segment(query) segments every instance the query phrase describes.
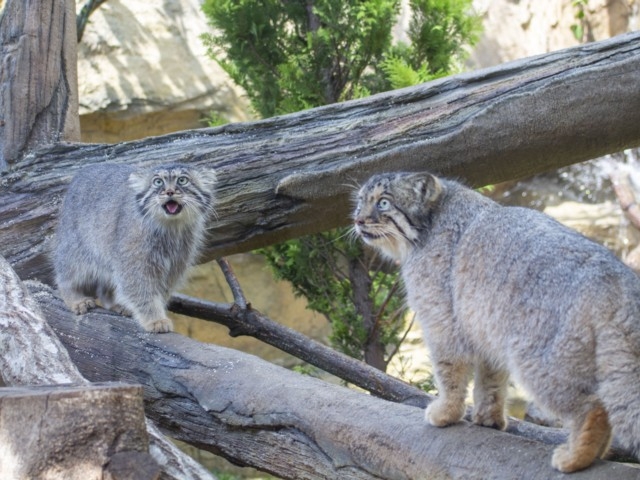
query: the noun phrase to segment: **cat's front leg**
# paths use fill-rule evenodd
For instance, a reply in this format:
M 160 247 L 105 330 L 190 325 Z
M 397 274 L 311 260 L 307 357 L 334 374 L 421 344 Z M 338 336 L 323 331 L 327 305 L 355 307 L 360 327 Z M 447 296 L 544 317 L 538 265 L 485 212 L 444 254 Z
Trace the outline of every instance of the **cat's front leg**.
M 163 296 L 159 294 L 155 294 L 146 299 L 142 300 L 134 311 L 134 318 L 138 320 L 146 331 L 157 333 L 165 333 L 173 331 L 173 323 L 168 317 L 166 309 L 166 302 Z
M 157 289 L 141 280 L 136 286 L 131 285 L 127 288 L 124 288 L 120 285 L 116 288 L 114 301 L 117 305 L 121 307 L 124 311 L 131 312 L 132 317 L 140 323 L 145 330 L 155 333 L 165 333 L 173 331 L 173 323 L 167 314 L 166 305 L 166 299 L 168 295 L 159 292 Z
M 165 333 L 173 331 L 173 323 L 168 317 L 163 297 L 158 296 L 149 300 L 139 307 L 133 314 L 134 318 L 138 320 L 146 331 L 157 333 Z
M 446 361 L 442 360 L 434 362 L 433 366 L 435 378 L 439 393 L 438 398 L 428 406 L 425 412 L 425 418 L 427 422 L 434 426 L 441 427 L 447 426 L 458 422 L 463 418 L 465 411 L 465 401 L 470 371 L 470 364 L 460 361 Z
M 473 395 L 474 399 L 474 406 L 472 416 L 473 423 L 483 426 L 504 430 L 507 424 L 505 412 L 505 403 L 507 391 L 507 384 L 509 376 L 508 372 L 504 370 L 494 368 L 481 361 L 475 366 L 474 387 Z

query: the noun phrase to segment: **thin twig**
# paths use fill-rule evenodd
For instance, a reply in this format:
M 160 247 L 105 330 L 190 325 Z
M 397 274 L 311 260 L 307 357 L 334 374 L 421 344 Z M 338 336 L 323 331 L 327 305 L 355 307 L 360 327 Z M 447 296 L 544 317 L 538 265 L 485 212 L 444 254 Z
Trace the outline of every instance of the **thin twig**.
M 629 220 L 635 227 L 640 229 L 640 207 L 637 202 L 631 182 L 630 175 L 627 173 L 617 172 L 610 175 L 613 188 L 620 205 Z
M 221 258 L 216 261 L 220 267 L 231 290 L 233 295 L 235 304 L 242 309 L 250 309 L 251 307 L 247 301 L 237 278 L 234 273 L 232 268 L 228 261 L 224 258 Z

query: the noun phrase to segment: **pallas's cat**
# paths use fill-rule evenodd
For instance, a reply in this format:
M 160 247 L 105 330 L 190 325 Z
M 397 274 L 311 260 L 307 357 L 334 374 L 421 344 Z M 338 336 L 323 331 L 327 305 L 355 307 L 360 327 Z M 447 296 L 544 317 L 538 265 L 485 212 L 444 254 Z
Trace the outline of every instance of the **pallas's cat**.
M 419 319 L 432 360 L 439 396 L 424 412 L 429 423 L 443 428 L 462 419 L 468 380 L 474 374 L 473 419 L 476 424 L 502 429 L 506 426 L 504 407 L 507 382 L 509 374 L 531 394 L 537 404 L 560 417 L 571 432 L 567 443 L 555 449 L 551 464 L 560 471 L 571 472 L 585 468 L 608 450 L 612 432 L 637 455 L 640 449 L 640 279 L 608 250 L 560 224 L 544 214 L 527 208 L 502 206 L 459 183 L 420 173 L 392 173 L 373 176 L 359 191 L 353 226 L 363 240 L 400 264 L 409 304 Z
M 96 306 L 96 298 L 104 307 L 135 317 L 146 330 L 154 332 L 169 332 L 174 327 L 166 312 L 166 303 L 171 293 L 180 283 L 189 267 L 193 264 L 206 232 L 206 224 L 214 199 L 215 173 L 210 169 L 199 169 L 182 165 L 174 165 L 138 169 L 123 165 L 102 164 L 84 168 L 74 178 L 66 194 L 60 215 L 53 247 L 53 262 L 56 282 L 61 296 L 74 313 L 81 314 Z

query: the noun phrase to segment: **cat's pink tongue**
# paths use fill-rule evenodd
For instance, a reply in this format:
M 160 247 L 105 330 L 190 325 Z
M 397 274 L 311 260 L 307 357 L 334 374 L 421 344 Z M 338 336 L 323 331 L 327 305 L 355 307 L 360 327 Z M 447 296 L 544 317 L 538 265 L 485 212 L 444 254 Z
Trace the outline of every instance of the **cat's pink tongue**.
M 169 202 L 167 202 L 166 207 L 169 213 L 174 214 L 178 211 L 179 205 L 177 202 L 171 201 Z

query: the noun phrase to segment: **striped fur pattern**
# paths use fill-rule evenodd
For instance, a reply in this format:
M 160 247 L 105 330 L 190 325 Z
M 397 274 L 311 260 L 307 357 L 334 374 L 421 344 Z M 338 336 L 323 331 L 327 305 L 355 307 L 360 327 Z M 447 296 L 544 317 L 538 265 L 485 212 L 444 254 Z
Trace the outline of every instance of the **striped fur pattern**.
M 126 165 L 102 164 L 84 168 L 76 175 L 67 192 L 60 215 L 54 242 L 52 258 L 59 293 L 74 313 L 83 314 L 96 306 L 96 299 L 106 308 L 132 316 L 147 330 L 153 332 L 167 332 L 172 330 L 172 323 L 166 313 L 166 303 L 172 291 L 176 289 L 193 263 L 205 238 L 207 222 L 213 208 L 216 174 L 210 169 L 199 169 L 182 165 L 172 165 L 146 169 L 135 169 Z
M 509 375 L 530 393 L 536 404 L 561 418 L 570 432 L 568 442 L 555 449 L 551 464 L 564 473 L 586 468 L 607 452 L 612 433 L 637 456 L 640 451 L 640 279 L 608 250 L 535 210 L 517 207 L 505 207 L 456 182 L 423 173 L 392 173 L 373 176 L 359 191 L 353 227 L 363 240 L 400 264 L 410 307 L 417 313 L 430 352 L 439 395 L 424 413 L 429 424 L 443 428 L 462 419 L 469 378 L 474 377 L 472 420 L 477 424 L 504 430 L 507 423 L 504 411 L 506 388 Z

